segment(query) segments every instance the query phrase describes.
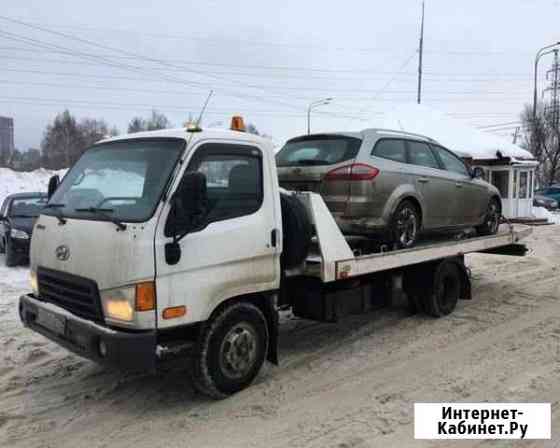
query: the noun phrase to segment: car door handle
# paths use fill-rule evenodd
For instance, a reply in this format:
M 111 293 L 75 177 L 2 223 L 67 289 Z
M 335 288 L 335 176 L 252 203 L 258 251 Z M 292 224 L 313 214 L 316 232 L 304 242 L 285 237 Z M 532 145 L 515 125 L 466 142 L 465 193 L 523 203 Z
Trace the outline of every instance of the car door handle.
M 423 183 L 428 183 L 429 181 L 429 179 L 427 178 L 418 178 L 418 182 Z

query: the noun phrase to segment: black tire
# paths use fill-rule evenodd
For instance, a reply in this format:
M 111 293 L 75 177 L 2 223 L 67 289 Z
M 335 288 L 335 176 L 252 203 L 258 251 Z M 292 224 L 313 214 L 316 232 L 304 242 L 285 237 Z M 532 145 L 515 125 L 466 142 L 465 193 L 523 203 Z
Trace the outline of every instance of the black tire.
M 397 207 L 391 219 L 390 229 L 391 241 L 396 247 L 400 249 L 413 247 L 417 241 L 421 226 L 421 222 L 420 213 L 416 205 L 411 200 L 403 200 Z
M 286 194 L 280 194 L 282 220 L 283 242 L 283 249 L 281 257 L 281 264 L 284 269 L 290 269 L 300 264 L 304 261 L 308 254 L 312 236 L 312 226 L 306 210 L 304 206 L 296 197 Z
M 247 387 L 257 375 L 266 357 L 268 346 L 268 329 L 267 322 L 262 312 L 253 304 L 246 302 L 238 302 L 227 306 L 211 319 L 204 330 L 200 340 L 198 350 L 191 371 L 194 388 L 203 394 L 215 399 L 223 399 Z
M 433 285 L 428 295 L 425 296 L 423 302 L 423 310 L 428 314 L 437 318 L 450 314 L 454 310 L 461 295 L 463 279 L 459 268 L 454 262 L 443 262 L 437 269 L 434 276 Z
M 13 248 L 11 247 L 10 238 L 7 238 L 6 242 L 5 253 L 5 263 L 7 267 L 13 267 L 17 265 L 17 254 L 15 253 Z
M 484 219 L 484 223 L 476 228 L 478 235 L 493 235 L 498 233 L 501 214 L 501 210 L 500 203 L 496 197 L 490 199 L 487 210 L 487 212 Z

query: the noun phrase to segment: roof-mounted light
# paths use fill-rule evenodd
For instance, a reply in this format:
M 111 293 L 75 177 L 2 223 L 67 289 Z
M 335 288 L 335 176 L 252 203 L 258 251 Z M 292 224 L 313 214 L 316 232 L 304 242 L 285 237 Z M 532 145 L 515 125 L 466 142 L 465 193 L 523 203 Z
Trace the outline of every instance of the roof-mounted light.
M 231 125 L 230 129 L 236 131 L 245 132 L 246 130 L 243 119 L 241 116 L 233 116 L 231 121 Z

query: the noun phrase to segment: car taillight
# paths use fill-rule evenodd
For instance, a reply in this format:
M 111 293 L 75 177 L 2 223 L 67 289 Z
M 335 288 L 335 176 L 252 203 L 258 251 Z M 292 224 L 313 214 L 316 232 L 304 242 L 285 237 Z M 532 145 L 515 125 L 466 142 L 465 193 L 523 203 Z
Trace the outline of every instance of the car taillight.
M 325 175 L 324 180 L 329 181 L 361 181 L 374 179 L 379 174 L 380 170 L 372 166 L 361 163 L 354 163 L 356 164 L 346 165 L 330 171 Z

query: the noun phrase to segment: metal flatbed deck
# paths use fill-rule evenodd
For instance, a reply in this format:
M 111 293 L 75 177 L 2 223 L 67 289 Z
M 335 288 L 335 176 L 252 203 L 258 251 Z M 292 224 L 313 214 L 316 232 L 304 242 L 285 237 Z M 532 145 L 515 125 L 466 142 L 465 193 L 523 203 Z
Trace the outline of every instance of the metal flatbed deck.
M 403 267 L 444 258 L 457 256 L 509 246 L 518 242 L 532 233 L 532 229 L 528 226 L 522 225 L 501 225 L 499 232 L 495 235 L 490 236 L 474 237 L 458 240 L 452 239 L 434 241 L 426 241 L 413 248 L 393 251 L 355 256 L 346 239 L 339 229 L 321 197 L 313 193 L 297 193 L 298 198 L 305 204 L 314 223 L 317 235 L 319 254 L 307 258 L 306 264 L 299 269 L 287 273 L 287 275 L 307 275 L 321 278 L 325 282 L 329 282 Z

